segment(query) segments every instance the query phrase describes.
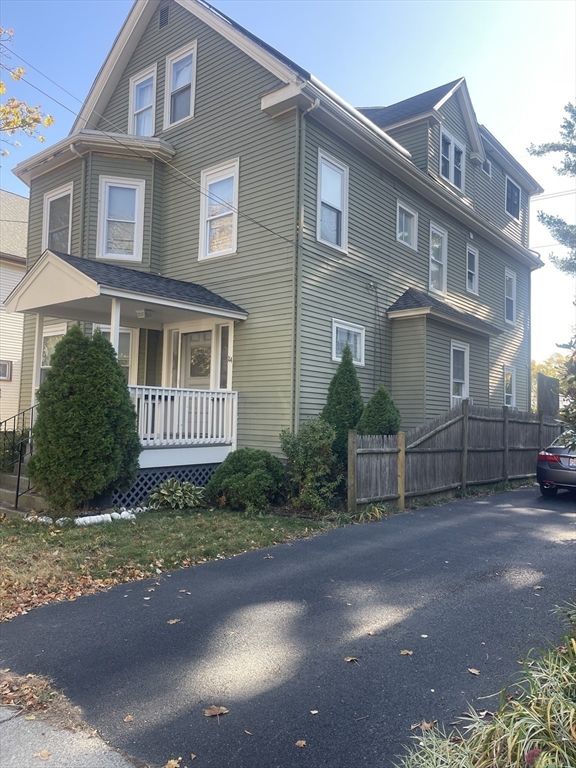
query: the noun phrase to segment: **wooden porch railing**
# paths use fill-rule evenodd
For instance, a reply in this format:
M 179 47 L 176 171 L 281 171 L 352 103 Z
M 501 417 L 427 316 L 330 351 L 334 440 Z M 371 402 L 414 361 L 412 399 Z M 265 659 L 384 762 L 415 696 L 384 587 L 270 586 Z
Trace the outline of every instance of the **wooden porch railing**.
M 138 433 L 143 446 L 169 446 L 231 444 L 233 451 L 236 447 L 237 431 L 237 392 L 225 391 L 197 390 L 143 386 L 129 386 L 129 390 L 137 411 L 138 421 Z

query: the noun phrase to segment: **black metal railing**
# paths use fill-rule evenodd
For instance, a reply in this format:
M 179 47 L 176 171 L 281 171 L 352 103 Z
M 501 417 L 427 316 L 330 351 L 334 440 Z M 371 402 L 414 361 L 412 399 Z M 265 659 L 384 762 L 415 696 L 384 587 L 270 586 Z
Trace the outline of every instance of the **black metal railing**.
M 32 433 L 36 411 L 36 406 L 34 405 L 5 420 L 0 423 L 0 472 L 16 475 L 14 508 L 18 509 L 19 499 L 23 494 L 32 490 L 29 479 L 25 479 L 26 488 L 23 490 L 23 471 L 26 461 L 32 454 L 34 449 Z

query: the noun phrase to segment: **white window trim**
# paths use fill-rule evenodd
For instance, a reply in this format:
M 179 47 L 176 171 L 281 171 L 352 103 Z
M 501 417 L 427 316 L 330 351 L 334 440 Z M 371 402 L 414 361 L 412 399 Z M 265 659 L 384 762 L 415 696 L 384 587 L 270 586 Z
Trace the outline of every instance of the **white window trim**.
M 209 259 L 236 254 L 237 250 L 238 218 L 239 165 L 239 157 L 201 172 L 201 178 L 199 248 L 198 260 Z M 209 184 L 222 179 L 227 178 L 232 175 L 234 176 L 232 213 L 233 219 L 232 246 L 228 249 L 212 253 L 207 253 L 207 244 L 206 231 L 208 207 L 208 192 Z
M 139 345 L 139 328 L 130 328 L 121 326 L 118 331 L 130 334 L 130 356 L 128 368 L 128 385 L 137 385 Z M 111 333 L 111 325 L 94 324 L 93 331 L 97 328 L 104 332 Z
M 450 358 L 450 398 L 451 408 L 463 400 L 469 398 L 469 344 L 451 339 Z M 453 351 L 456 349 L 465 352 L 465 369 L 464 392 L 463 397 L 457 397 L 452 394 L 453 376 Z
M 504 365 L 504 405 L 512 408 L 516 408 L 516 367 L 508 365 Z M 506 402 L 506 376 L 507 372 L 511 374 L 512 388 L 512 401 L 509 403 Z
M 157 65 L 157 63 L 143 71 L 135 75 L 130 79 L 129 96 L 129 114 L 128 135 L 135 135 L 135 117 L 134 110 L 136 101 L 135 98 L 136 87 L 142 82 L 152 76 L 153 77 L 152 114 L 152 134 L 149 136 L 155 136 L 156 106 Z
M 67 323 L 61 323 L 61 324 L 46 326 L 43 327 L 42 338 L 42 350 L 44 338 L 51 336 L 66 335 L 68 327 Z M 41 364 L 41 369 L 46 370 L 50 369 L 51 365 L 45 366 Z
M 215 363 L 211 365 L 210 384 L 209 390 L 232 391 L 234 348 L 234 322 L 221 322 L 217 319 L 212 320 L 205 318 L 198 320 L 165 324 L 163 330 L 162 387 L 172 387 L 172 342 L 171 335 L 175 330 L 180 333 L 178 356 L 178 383 L 180 380 L 182 362 L 181 357 L 181 335 L 189 332 L 212 331 L 211 360 Z M 229 327 L 227 381 L 228 385 L 226 389 L 220 389 L 219 385 L 220 375 L 220 339 L 219 328 L 226 325 Z
M 445 295 L 447 291 L 447 256 L 448 234 L 446 230 L 431 222 L 430 227 L 429 254 L 429 290 L 437 294 Z M 442 289 L 440 290 L 432 286 L 432 233 L 435 232 L 443 237 L 442 255 L 443 259 L 443 280 Z
M 341 357 L 337 356 L 336 349 L 336 332 L 337 328 L 341 328 L 361 334 L 360 353 L 360 361 L 353 360 L 354 365 L 361 367 L 365 367 L 365 327 L 348 322 L 333 318 L 332 323 L 332 360 L 335 362 L 341 362 Z
M 473 246 L 468 244 L 466 248 L 466 270 L 465 281 L 466 291 L 475 295 L 478 295 L 479 291 L 479 250 Z M 468 287 L 468 255 L 470 252 L 474 254 L 475 258 L 475 269 L 474 274 L 475 276 L 473 289 Z
M 73 203 L 73 181 L 44 194 L 43 205 L 43 217 L 42 248 L 43 251 L 48 248 L 49 226 L 49 217 L 50 203 L 69 194 L 70 196 L 69 231 L 67 252 L 70 253 L 71 247 L 72 217 Z
M 439 169 L 440 177 L 450 183 L 457 190 L 464 194 L 465 188 L 466 145 L 457 139 L 449 132 L 441 127 L 440 137 L 439 164 Z M 462 153 L 462 166 L 461 170 L 462 176 L 462 184 L 459 188 L 454 182 L 454 150 L 456 146 Z M 450 142 L 449 175 L 445 176 L 442 172 L 442 137 L 445 136 Z
M 349 175 L 349 167 L 327 154 L 322 150 L 318 150 L 318 157 L 317 186 L 317 222 L 316 233 L 317 241 L 325 245 L 342 253 L 348 253 L 348 197 Z M 322 164 L 323 162 L 334 167 L 338 171 L 342 173 L 343 181 L 343 185 L 341 227 L 341 246 L 322 239 L 321 234 L 321 184 Z
M 505 213 L 513 220 L 519 222 L 520 220 L 520 215 L 522 208 L 522 190 L 520 186 L 510 177 L 506 174 L 505 180 L 505 184 L 504 205 Z M 507 204 L 508 194 L 507 196 L 508 183 L 510 183 L 517 188 L 519 193 L 518 197 L 519 201 L 518 206 L 518 215 L 517 217 L 510 213 L 507 208 Z
M 418 249 L 418 214 L 416 211 L 399 200 L 397 200 L 396 234 L 397 241 L 410 248 L 416 252 Z M 412 217 L 411 235 L 412 243 L 407 243 L 401 239 L 399 229 L 399 217 L 401 209 Z
M 6 376 L 0 375 L 0 381 L 8 382 L 12 382 L 13 362 L 10 360 L 0 360 L 0 366 L 6 366 Z
M 491 172 L 492 168 L 492 164 L 490 160 L 487 158 L 481 166 L 481 168 L 484 174 L 491 178 L 492 174 Z M 488 170 L 485 170 L 484 165 L 488 163 Z
M 504 294 L 504 316 L 505 322 L 509 325 L 516 325 L 517 309 L 516 305 L 517 301 L 516 276 L 516 273 L 509 269 L 505 269 Z M 506 294 L 506 279 L 511 277 L 513 288 L 513 296 L 511 297 L 513 302 L 513 319 L 509 320 L 506 316 L 506 299 L 508 298 Z
M 165 72 L 165 90 L 164 105 L 163 130 L 167 130 L 173 127 L 177 126 L 194 117 L 197 63 L 197 40 L 184 46 L 166 57 Z M 170 112 L 172 89 L 172 64 L 190 54 L 191 52 L 193 57 L 191 88 L 191 92 L 190 115 L 172 123 L 170 121 Z
M 109 260 L 120 261 L 142 262 L 144 221 L 145 187 L 145 180 L 110 176 L 99 176 L 98 218 L 97 240 L 96 251 L 96 258 Z M 114 254 L 109 254 L 105 252 L 106 239 L 105 234 L 107 214 L 107 185 L 124 187 L 136 190 L 136 199 L 135 212 L 136 218 L 134 232 L 134 254 L 130 255 Z

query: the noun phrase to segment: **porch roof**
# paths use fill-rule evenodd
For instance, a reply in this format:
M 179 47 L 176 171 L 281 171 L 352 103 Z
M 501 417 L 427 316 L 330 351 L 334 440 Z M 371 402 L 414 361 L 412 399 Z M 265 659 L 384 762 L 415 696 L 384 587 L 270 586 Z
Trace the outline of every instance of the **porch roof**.
M 37 312 L 58 317 L 100 322 L 109 315 L 109 305 L 112 298 L 122 299 L 123 311 L 125 306 L 133 310 L 133 317 L 142 319 L 153 315 L 162 316 L 162 322 L 170 322 L 184 311 L 242 320 L 247 319 L 248 313 L 240 307 L 199 284 L 177 280 L 146 272 L 47 250 L 7 298 L 5 304 L 9 312 Z M 135 323 L 153 327 L 155 322 Z

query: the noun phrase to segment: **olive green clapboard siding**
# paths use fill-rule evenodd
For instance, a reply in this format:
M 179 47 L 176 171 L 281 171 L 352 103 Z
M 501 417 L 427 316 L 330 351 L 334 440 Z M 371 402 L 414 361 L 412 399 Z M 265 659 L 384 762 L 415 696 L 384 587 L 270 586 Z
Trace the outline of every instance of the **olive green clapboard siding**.
M 450 381 L 451 361 L 451 341 L 461 342 L 469 345 L 469 394 L 475 405 L 489 406 L 489 341 L 487 337 L 460 329 L 428 318 L 426 322 L 426 420 L 430 420 L 451 408 L 451 390 Z
M 391 323 L 385 310 L 410 286 L 427 292 L 429 281 L 429 235 L 431 221 L 448 232 L 447 262 L 447 300 L 457 308 L 495 325 L 504 332 L 490 345 L 491 355 L 484 357 L 486 368 L 478 385 L 480 401 L 485 402 L 488 397 L 483 388 L 488 376 L 488 366 L 500 365 L 498 380 L 501 386 L 501 356 L 507 356 L 507 363 L 525 369 L 529 362 L 528 337 L 529 272 L 483 239 L 409 189 L 320 126 L 309 115 L 306 134 L 305 212 L 302 262 L 300 418 L 317 414 L 324 405 L 328 385 L 337 365 L 331 360 L 332 318 L 363 325 L 366 330 L 366 366 L 357 368 L 365 400 L 379 381 L 389 388 L 392 384 L 393 368 Z M 316 241 L 317 172 L 319 148 L 349 167 L 349 250 L 343 254 Z M 396 213 L 398 199 L 418 212 L 418 251 L 396 241 Z M 504 278 L 506 266 L 517 273 L 518 322 L 513 328 L 504 322 Z M 466 292 L 466 243 L 479 249 L 479 295 Z M 495 381 L 492 388 L 499 398 Z
M 426 388 L 426 318 L 421 316 L 404 319 L 396 319 L 392 321 L 392 385 L 391 390 L 392 398 L 402 414 L 402 421 L 401 428 L 405 430 L 418 426 L 426 420 L 425 400 Z
M 157 62 L 156 132 L 177 150 L 171 164 L 156 171 L 155 184 L 154 207 L 152 213 L 155 234 L 161 230 L 161 259 L 158 268 L 164 276 L 198 282 L 249 311 L 248 321 L 236 323 L 234 339 L 233 387 L 239 391 L 239 444 L 278 450 L 278 430 L 291 425 L 294 309 L 294 245 L 296 214 L 297 124 L 295 111 L 274 119 L 260 111 L 260 97 L 280 84 L 279 80 L 176 3 L 170 3 L 170 25 L 159 31 L 157 10 L 153 16 L 104 112 L 100 127 L 111 131 L 109 121 L 124 131 L 128 126 L 129 78 Z M 198 262 L 201 171 L 239 157 L 239 210 L 271 231 L 241 215 L 239 219 L 237 254 Z M 166 56 L 192 41 L 197 40 L 197 64 L 194 118 L 163 132 L 162 128 Z M 181 170 L 188 178 L 179 178 Z
M 396 128 L 390 130 L 386 129 L 386 133 L 394 139 L 411 153 L 411 159 L 414 164 L 424 172 L 428 172 L 429 155 L 428 138 L 428 120 L 422 122 Z

